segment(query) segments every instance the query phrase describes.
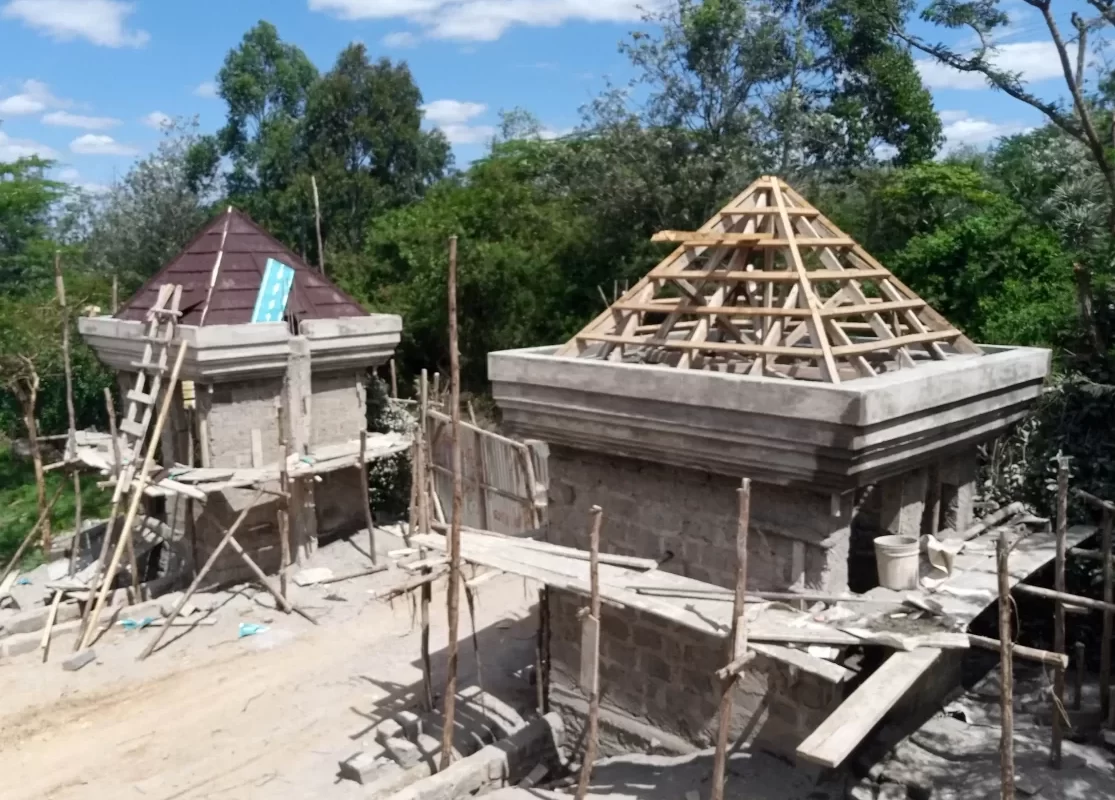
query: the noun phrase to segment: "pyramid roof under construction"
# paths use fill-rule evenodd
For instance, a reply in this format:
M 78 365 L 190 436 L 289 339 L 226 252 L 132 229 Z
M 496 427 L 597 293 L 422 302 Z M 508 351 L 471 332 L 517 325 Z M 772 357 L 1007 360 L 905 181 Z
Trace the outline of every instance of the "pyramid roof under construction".
M 116 318 L 143 321 L 164 284 L 179 284 L 183 286 L 180 325 L 244 324 L 250 323 L 268 259 L 274 259 L 294 269 L 294 275 L 285 314 L 298 322 L 308 319 L 328 319 L 369 315 L 358 303 L 317 270 L 311 267 L 239 210 L 230 207 L 203 227 L 190 242 L 119 309 Z M 216 264 L 216 279 L 210 292 Z
M 983 354 L 979 348 L 780 178 L 761 176 L 697 231 L 660 231 L 652 240 L 677 243 L 678 247 L 558 351 L 559 355 L 836 383 L 959 356 Z

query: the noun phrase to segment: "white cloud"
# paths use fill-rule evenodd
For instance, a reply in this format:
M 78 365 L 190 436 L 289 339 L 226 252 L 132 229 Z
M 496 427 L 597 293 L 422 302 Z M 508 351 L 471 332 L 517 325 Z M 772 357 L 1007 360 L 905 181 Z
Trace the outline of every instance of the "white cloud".
M 36 114 L 51 108 L 58 108 L 70 106 L 70 102 L 56 97 L 51 93 L 47 84 L 41 81 L 31 79 L 23 82 L 20 93 L 8 97 L 0 101 L 0 115 L 13 116 L 32 114 Z
M 567 136 L 574 132 L 575 129 L 571 127 L 558 129 L 549 128 L 543 127 L 538 133 L 539 137 L 544 140 L 551 140 Z
M 199 84 L 194 88 L 193 93 L 194 95 L 205 98 L 216 98 L 218 95 L 218 88 L 215 82 L 210 81 L 206 81 Z
M 127 19 L 135 10 L 135 4 L 116 0 L 11 0 L 0 11 L 0 16 L 10 19 L 17 19 L 59 41 L 71 41 L 80 37 L 96 45 L 115 48 L 122 47 L 141 47 L 149 41 L 150 37 L 146 31 L 127 28 Z
M 496 131 L 495 126 L 471 124 L 472 120 L 484 113 L 488 109 L 485 104 L 473 102 L 443 99 L 431 102 L 422 107 L 427 121 L 442 131 L 448 140 L 454 144 L 472 144 L 485 142 L 493 137 Z
M 989 53 L 988 59 L 997 69 L 1013 73 L 1020 73 L 1023 83 L 1031 83 L 1064 76 L 1055 45 L 1050 41 L 1030 41 L 1000 44 L 994 52 Z M 932 58 L 921 58 L 915 62 L 923 81 L 929 89 L 943 89 L 977 90 L 987 88 L 988 82 L 982 73 L 958 71 Z
M 57 175 L 58 180 L 68 183 L 85 191 L 91 194 L 103 194 L 111 188 L 105 185 L 81 180 L 81 175 L 79 171 L 72 167 L 67 167 L 59 171 Z
M 644 12 L 663 4 L 664 0 L 641 2 L 636 0 L 309 0 L 309 9 L 324 12 L 346 20 L 401 18 L 423 27 L 427 34 L 435 38 L 480 41 L 494 41 L 513 25 L 550 27 L 571 21 L 602 22 L 631 22 L 640 20 Z
M 12 138 L 0 129 L 0 161 L 7 162 L 14 161 L 20 158 L 36 156 L 46 159 L 52 159 L 57 157 L 57 153 L 48 146 L 31 140 Z
M 412 32 L 404 31 L 390 33 L 384 36 L 381 40 L 382 45 L 389 48 L 396 48 L 400 49 L 416 47 L 421 38 Z
M 946 141 L 943 151 L 948 152 L 964 146 L 982 147 L 992 143 L 1000 138 L 1026 132 L 1032 127 L 1016 121 L 993 122 L 985 119 L 971 116 L 968 112 L 952 110 L 940 112 L 939 116 L 944 124 L 943 133 Z
M 119 125 L 121 121 L 115 118 L 90 116 L 75 114 L 65 111 L 54 111 L 43 116 L 42 120 L 43 124 L 66 127 L 73 127 L 90 130 L 104 130 Z
M 109 136 L 101 134 L 85 134 L 73 140 L 70 144 L 70 150 L 75 153 L 86 155 L 108 155 L 133 156 L 138 154 L 138 149 L 118 142 Z
M 160 111 L 154 111 L 144 116 L 140 121 L 143 124 L 156 130 L 162 130 L 173 125 L 173 119 L 168 115 Z

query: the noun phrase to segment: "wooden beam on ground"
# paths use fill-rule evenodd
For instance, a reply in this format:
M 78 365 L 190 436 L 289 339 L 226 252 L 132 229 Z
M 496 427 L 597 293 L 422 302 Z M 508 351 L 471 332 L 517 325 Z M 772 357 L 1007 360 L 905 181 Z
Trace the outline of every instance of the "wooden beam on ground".
M 797 749 L 797 757 L 808 762 L 831 768 L 839 767 L 857 746 L 871 733 L 887 712 L 894 707 L 919 678 L 936 664 L 942 651 L 932 648 L 921 648 L 910 651 L 895 653 L 833 712 Z

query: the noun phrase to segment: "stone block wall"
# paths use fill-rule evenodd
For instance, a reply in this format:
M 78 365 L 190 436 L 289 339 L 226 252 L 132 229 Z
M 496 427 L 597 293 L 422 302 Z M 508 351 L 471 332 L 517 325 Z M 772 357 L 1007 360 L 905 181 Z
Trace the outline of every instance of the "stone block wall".
M 704 748 L 715 742 L 720 687 L 713 673 L 727 661 L 727 640 L 695 631 L 636 609 L 603 606 L 600 637 L 601 707 Z M 732 739 L 742 737 L 776 753 L 792 756 L 797 746 L 827 717 L 843 698 L 838 687 L 759 655 L 740 676 L 733 704 Z M 580 625 L 576 613 L 588 600 L 570 593 L 550 588 L 552 681 L 566 690 L 577 691 L 580 657 Z
M 258 504 L 251 509 L 236 533 L 236 539 L 256 564 L 267 574 L 277 574 L 281 565 L 281 546 L 278 531 L 276 498 L 265 494 Z M 223 537 L 225 529 L 230 528 L 244 507 L 251 503 L 257 492 L 250 489 L 231 489 L 211 495 L 204 509 L 197 507 L 194 525 L 197 568 L 204 564 Z M 207 583 L 223 585 L 254 579 L 253 574 L 231 547 L 226 547 L 218 558 L 207 578 Z M 292 541 L 292 553 L 296 545 Z
M 311 442 L 312 447 L 346 442 L 358 438 L 360 431 L 366 429 L 366 398 L 363 372 L 348 371 L 339 373 L 317 374 L 312 375 Z
M 601 536 L 601 552 L 666 559 L 661 569 L 725 587 L 734 587 L 739 478 L 552 446 L 548 463 L 550 486 L 548 538 L 557 544 L 588 549 L 589 508 L 599 504 L 604 514 Z M 752 482 L 749 548 L 748 587 L 755 590 L 804 590 L 840 592 L 846 590 L 852 495 L 838 496 L 835 503 L 831 495 Z
M 282 378 L 275 377 L 215 384 L 210 387 L 198 387 L 197 395 L 198 413 L 207 420 L 208 442 L 210 466 L 245 468 L 252 466 L 252 430 L 259 430 L 262 464 L 275 463 L 279 460 L 279 446 L 277 406 L 282 390 Z

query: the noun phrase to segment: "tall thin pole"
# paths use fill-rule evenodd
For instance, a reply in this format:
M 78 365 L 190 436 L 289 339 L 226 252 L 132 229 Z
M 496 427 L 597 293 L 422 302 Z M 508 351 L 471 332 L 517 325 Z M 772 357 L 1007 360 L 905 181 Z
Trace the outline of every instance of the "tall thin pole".
M 1066 588 L 1065 569 L 1067 534 L 1067 503 L 1069 470 L 1067 457 L 1059 456 L 1058 463 L 1056 524 L 1055 590 L 1064 595 Z M 1050 761 L 1053 768 L 1060 768 L 1062 759 L 1063 720 L 1064 709 L 1065 670 L 1057 667 L 1054 679 L 1054 699 L 1051 752 Z M 1066 649 L 1065 613 L 1063 600 L 1057 598 L 1054 605 L 1054 652 L 1065 655 Z
M 747 636 L 745 610 L 748 557 L 747 551 L 749 532 L 750 502 L 750 479 L 744 478 L 738 491 L 739 504 L 736 542 L 737 570 L 735 592 L 733 602 L 733 619 L 731 628 L 729 661 L 734 665 L 745 655 L 747 648 Z M 714 767 L 710 797 L 714 800 L 722 800 L 723 796 L 727 755 L 727 747 L 730 730 L 734 690 L 738 671 L 734 671 L 722 681 L 718 725 L 718 736 L 714 759 Z
M 1009 572 L 1009 542 L 1007 528 L 1002 527 L 997 545 L 997 561 L 999 604 L 1000 689 L 1001 721 L 1000 752 L 1001 782 L 1001 800 L 1014 800 L 1014 785 L 1013 714 L 1013 653 Z
M 287 420 L 288 416 L 286 407 L 287 389 L 287 382 L 285 378 L 277 409 L 277 420 L 279 443 L 279 465 L 280 489 L 282 496 L 278 498 L 277 515 L 281 559 L 280 572 L 280 590 L 283 595 L 287 595 L 287 577 L 291 561 L 290 536 L 290 497 L 291 489 L 288 468 L 290 452 L 290 438 L 287 434 Z
M 118 281 L 118 276 L 114 273 L 112 277 L 111 298 L 111 311 L 114 316 L 118 311 L 119 306 Z
M 585 742 L 584 756 L 579 777 L 576 800 L 582 800 L 586 797 L 597 752 L 598 738 L 600 698 L 599 687 L 599 640 L 601 605 L 599 581 L 599 547 L 602 516 L 602 510 L 598 505 L 591 508 L 592 522 L 590 533 L 590 623 L 595 639 L 593 646 L 593 659 L 589 690 L 589 709 Z
M 362 492 L 365 520 L 368 531 L 369 551 L 369 556 L 373 565 L 376 564 L 374 521 L 370 503 L 369 479 L 366 456 L 367 444 L 367 432 L 361 424 L 360 437 L 360 449 L 359 454 Z
M 1113 616 L 1110 610 L 1105 610 L 1103 614 L 1103 622 L 1101 643 L 1100 684 L 1101 719 L 1106 719 L 1110 711 L 1110 692 L 1112 656 Z M 1101 553 L 1103 560 L 1103 599 L 1105 603 L 1112 603 L 1115 599 L 1115 593 L 1113 585 L 1112 554 L 1112 533 L 1115 516 L 1109 508 L 1105 508 L 1102 515 Z
M 315 176 L 311 174 L 311 180 L 315 213 L 315 223 L 319 271 L 325 276 L 325 267 L 323 243 L 321 229 L 321 216 L 318 190 Z
M 462 504 L 462 463 L 460 449 L 460 383 L 457 320 L 457 236 L 450 236 L 449 241 L 448 295 L 450 374 L 451 431 L 453 488 L 449 551 L 450 558 L 447 593 L 448 617 L 448 671 L 444 704 L 444 722 L 440 766 L 444 771 L 451 763 L 458 663 L 458 642 L 460 575 L 460 535 Z
M 70 351 L 70 322 L 63 277 L 60 264 L 60 251 L 55 250 L 54 269 L 55 285 L 61 314 L 63 362 L 68 420 L 68 427 L 65 460 L 68 461 L 74 458 L 76 453 L 76 418 L 74 406 L 72 374 Z

